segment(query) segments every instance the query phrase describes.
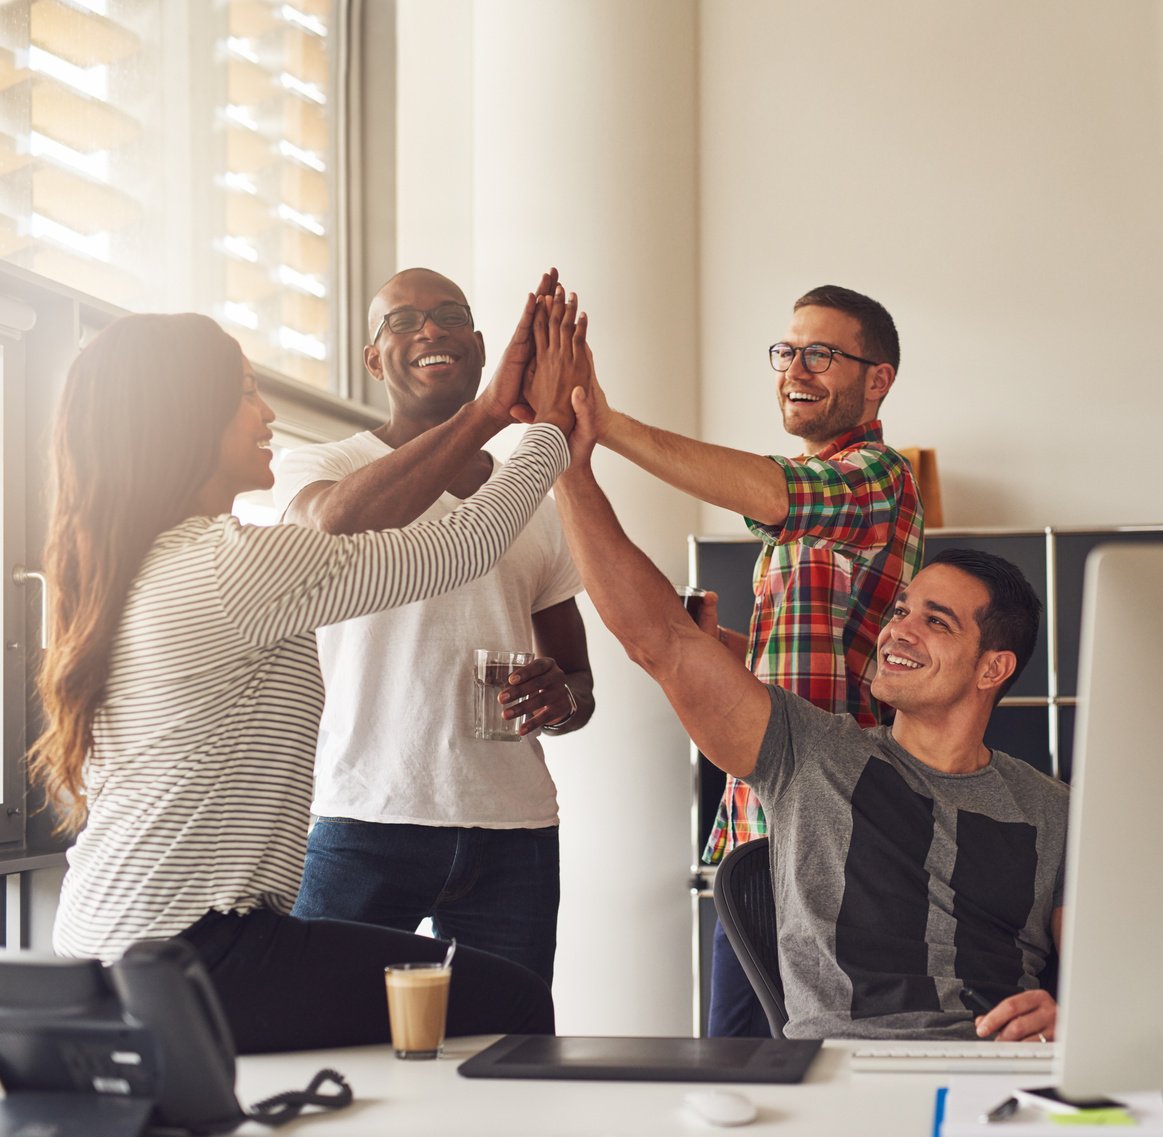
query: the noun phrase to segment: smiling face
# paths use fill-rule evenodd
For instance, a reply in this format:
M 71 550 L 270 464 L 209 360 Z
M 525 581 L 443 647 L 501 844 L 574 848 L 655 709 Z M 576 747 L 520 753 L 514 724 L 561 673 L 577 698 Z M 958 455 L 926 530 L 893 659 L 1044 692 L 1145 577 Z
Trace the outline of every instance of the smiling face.
M 270 447 L 272 435 L 269 425 L 275 418 L 275 414 L 259 393 L 255 376 L 249 361 L 243 357 L 241 397 L 237 410 L 224 430 L 220 440 L 217 468 L 198 495 L 202 513 L 214 515 L 229 511 L 237 495 L 251 490 L 272 488 L 274 481 L 271 465 L 272 455 Z
M 442 422 L 476 395 L 485 359 L 483 337 L 470 326 L 442 329 L 430 317 L 416 331 L 396 334 L 382 323 L 384 316 L 402 307 L 431 311 L 446 302 L 466 304 L 465 296 L 451 280 L 425 269 L 410 269 L 399 273 L 380 290 L 369 309 L 369 335 L 379 330 L 376 342 L 365 348 L 364 357 L 368 372 L 385 383 L 393 416 Z
M 977 613 L 989 606 L 990 596 L 986 584 L 958 568 L 938 563 L 919 572 L 900 595 L 878 639 L 877 672 L 871 688 L 874 698 L 906 713 L 948 709 L 980 692 L 990 702 L 999 680 L 1012 672 L 1012 652 L 982 651 Z M 1000 658 L 1010 656 L 1010 664 Z
M 872 367 L 842 356 L 835 356 L 826 372 L 812 374 L 803 366 L 802 353 L 797 353 L 788 371 L 778 375 L 777 392 L 785 430 L 804 441 L 806 453 L 816 453 L 842 434 L 876 417 L 877 408 L 892 382 L 893 370 L 887 363 Z M 796 348 L 818 343 L 859 356 L 864 356 L 860 323 L 855 317 L 836 309 L 809 305 L 794 311 L 784 341 Z

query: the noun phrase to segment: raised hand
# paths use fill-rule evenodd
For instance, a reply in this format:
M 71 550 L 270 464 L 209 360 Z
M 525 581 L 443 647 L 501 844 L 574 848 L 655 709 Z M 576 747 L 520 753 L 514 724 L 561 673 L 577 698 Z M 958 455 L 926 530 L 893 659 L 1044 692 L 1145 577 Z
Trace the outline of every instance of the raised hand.
M 571 457 L 571 470 L 578 471 L 587 468 L 598 438 L 594 401 L 594 386 L 589 389 L 575 388 L 572 394 L 572 408 L 575 414 L 575 425 L 568 438 Z
M 590 392 L 590 412 L 592 419 L 592 425 L 597 441 L 601 442 L 606 439 L 611 420 L 612 412 L 604 391 L 599 384 L 595 373 L 591 371 L 592 377 Z
M 533 332 L 535 314 L 541 298 L 551 299 L 559 287 L 557 268 L 552 268 L 542 275 L 535 293 L 528 294 L 519 322 L 491 381 L 479 397 L 489 415 L 500 421 L 532 421 L 532 413 L 521 413 L 515 408 L 522 407 L 522 388 L 527 367 L 534 361 L 535 342 Z
M 567 431 L 574 425 L 570 394 L 575 386 L 588 387 L 592 377 L 592 361 L 586 344 L 587 316 L 577 313 L 577 296 L 571 293 L 567 298 L 563 288 L 558 284 L 552 299 L 539 298 L 534 319 L 533 332 L 536 348 L 536 365 L 527 369 L 523 394 L 534 421 L 552 421 Z M 515 410 L 513 415 L 526 422 L 531 419 Z

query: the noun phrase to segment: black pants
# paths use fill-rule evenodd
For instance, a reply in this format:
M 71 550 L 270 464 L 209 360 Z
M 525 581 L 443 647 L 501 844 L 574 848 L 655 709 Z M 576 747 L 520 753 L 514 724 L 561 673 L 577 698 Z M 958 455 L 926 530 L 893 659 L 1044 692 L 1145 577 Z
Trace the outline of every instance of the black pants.
M 386 964 L 407 961 L 438 961 L 444 957 L 446 943 L 376 926 L 333 920 L 305 920 L 260 909 L 244 916 L 209 913 L 181 935 L 201 957 L 222 1003 L 239 1053 L 316 1049 L 388 1042 L 390 1036 L 383 971 Z M 549 989 L 541 979 L 523 967 L 484 952 L 458 947 L 452 968 L 447 1024 L 448 1036 L 496 1033 L 554 1034 L 554 1011 Z

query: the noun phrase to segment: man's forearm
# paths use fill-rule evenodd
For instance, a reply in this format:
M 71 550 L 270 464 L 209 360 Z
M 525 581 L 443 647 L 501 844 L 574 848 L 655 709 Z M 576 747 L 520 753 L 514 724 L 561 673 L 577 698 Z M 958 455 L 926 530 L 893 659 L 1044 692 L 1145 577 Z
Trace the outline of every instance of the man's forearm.
M 574 561 L 589 595 L 605 625 L 625 647 L 629 655 L 653 675 L 651 661 L 664 655 L 669 636 L 665 623 L 656 619 L 664 601 L 678 603 L 674 588 L 651 561 L 625 534 L 606 496 L 594 478 L 588 462 L 572 468 L 556 482 L 555 499 Z
M 768 525 L 781 525 L 786 519 L 789 505 L 786 479 L 780 466 L 765 456 L 706 443 L 644 424 L 620 412 L 609 411 L 601 443 L 669 484 L 701 500 L 746 516 Z
M 683 608 L 672 584 L 624 533 L 607 498 L 595 481 L 585 460 L 560 477 L 554 494 L 574 559 L 596 610 L 631 658 L 659 683 L 686 730 L 701 751 L 722 770 L 743 778 L 753 770 L 770 709 L 768 692 L 716 638 L 699 630 Z
M 289 522 L 313 526 L 333 534 L 350 534 L 377 529 L 400 528 L 415 520 L 441 495 L 474 454 L 506 424 L 488 415 L 477 400 L 461 408 L 449 419 L 424 432 L 401 447 L 344 478 L 312 493 L 309 486 L 288 507 L 285 518 Z

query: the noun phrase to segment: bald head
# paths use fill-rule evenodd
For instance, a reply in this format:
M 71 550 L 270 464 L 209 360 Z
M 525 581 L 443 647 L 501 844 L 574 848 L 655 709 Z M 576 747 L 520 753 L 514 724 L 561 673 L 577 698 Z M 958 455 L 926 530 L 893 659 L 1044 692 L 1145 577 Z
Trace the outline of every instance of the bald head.
M 425 267 L 413 267 L 400 270 L 383 284 L 370 303 L 368 313 L 368 324 L 369 342 L 372 341 L 386 314 L 405 303 L 401 298 L 413 294 L 417 291 L 440 291 L 450 299 L 466 305 L 467 300 L 461 288 L 448 277 Z
M 440 423 L 476 396 L 485 360 L 484 339 L 476 329 L 463 291 L 451 279 L 430 269 L 417 267 L 399 271 L 381 287 L 369 306 L 369 343 L 364 349 L 364 364 L 371 377 L 384 383 L 393 421 Z M 390 326 L 385 317 L 395 313 Z

